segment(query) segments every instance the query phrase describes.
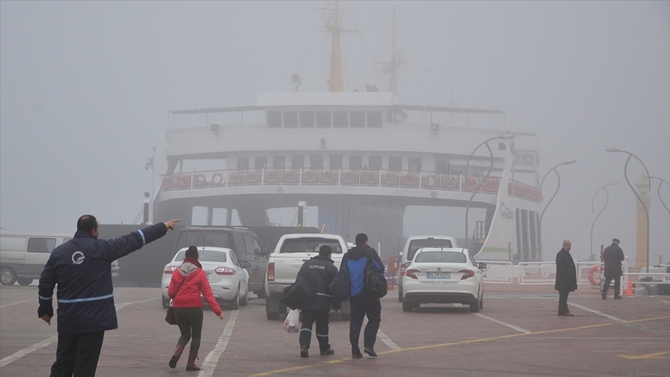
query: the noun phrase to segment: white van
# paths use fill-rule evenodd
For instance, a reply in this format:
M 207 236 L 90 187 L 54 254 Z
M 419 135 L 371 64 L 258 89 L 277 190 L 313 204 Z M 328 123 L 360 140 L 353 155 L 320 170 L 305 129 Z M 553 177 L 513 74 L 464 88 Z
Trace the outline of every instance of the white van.
M 58 246 L 71 239 L 73 235 L 61 233 L 20 231 L 0 230 L 0 284 L 5 285 L 13 285 L 18 281 L 20 285 L 30 285 L 34 279 L 39 279 L 45 265 L 49 258 L 51 252 Z M 112 276 L 118 276 L 119 272 L 118 261 L 112 262 Z
M 408 238 L 403 248 L 398 257 L 399 267 L 397 275 L 397 283 L 399 287 L 398 294 L 399 303 L 403 301 L 402 280 L 403 279 L 408 262 L 412 261 L 417 251 L 418 250 L 425 247 L 438 248 L 457 248 L 458 246 L 455 237 L 440 235 L 422 235 L 418 236 L 412 236 Z

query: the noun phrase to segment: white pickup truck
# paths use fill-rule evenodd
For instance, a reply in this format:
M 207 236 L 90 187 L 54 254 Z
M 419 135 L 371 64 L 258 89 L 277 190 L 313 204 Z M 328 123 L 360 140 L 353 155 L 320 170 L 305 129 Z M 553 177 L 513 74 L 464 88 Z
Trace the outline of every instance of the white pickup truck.
M 265 284 L 266 300 L 266 311 L 267 319 L 272 320 L 279 319 L 281 315 L 287 312 L 287 308 L 278 301 L 283 295 L 284 289 L 294 283 L 297 274 L 304 262 L 317 255 L 322 245 L 329 245 L 333 251 L 331 257 L 338 270 L 344 254 L 347 250 L 347 244 L 341 236 L 329 234 L 300 233 L 302 234 L 287 234 L 282 236 L 278 242 L 273 252 L 269 254 Z M 343 302 L 341 307 L 342 319 L 350 319 L 350 308 L 348 300 Z

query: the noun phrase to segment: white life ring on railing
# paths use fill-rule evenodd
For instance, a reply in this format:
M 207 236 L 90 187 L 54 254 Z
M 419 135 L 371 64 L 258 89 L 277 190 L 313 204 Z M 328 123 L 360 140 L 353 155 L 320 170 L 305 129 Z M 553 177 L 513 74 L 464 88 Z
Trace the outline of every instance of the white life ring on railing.
M 595 275 L 594 277 L 596 271 L 600 270 L 600 274 L 602 274 L 602 266 L 598 265 L 597 266 L 593 266 L 590 270 L 588 276 L 589 280 L 593 285 L 597 286 L 601 285 L 600 284 L 599 278 L 597 281 L 596 279 Z

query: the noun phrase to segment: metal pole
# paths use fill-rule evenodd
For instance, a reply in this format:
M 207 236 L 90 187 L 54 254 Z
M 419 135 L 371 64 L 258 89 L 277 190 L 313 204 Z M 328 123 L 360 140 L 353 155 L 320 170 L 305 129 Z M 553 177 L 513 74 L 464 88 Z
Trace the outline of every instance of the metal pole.
M 616 185 L 620 184 L 620 182 L 616 182 L 614 183 L 610 183 L 603 186 L 595 193 L 592 202 L 592 213 L 596 197 L 601 190 L 605 190 L 604 191 L 606 195 L 606 200 L 605 204 L 600 211 L 596 216 L 593 221 L 591 228 L 590 236 L 590 247 L 591 249 L 590 260 L 593 260 L 594 253 L 592 252 L 593 248 L 593 231 L 596 220 L 597 220 L 606 207 L 609 201 L 609 197 L 608 192 L 606 188 L 607 186 Z
M 576 163 L 576 160 L 570 160 L 555 166 L 546 173 L 543 177 L 540 184 L 540 193 L 542 193 L 544 180 L 551 171 L 555 172 L 558 179 L 558 185 L 556 190 L 546 205 L 541 213 L 539 221 L 539 232 L 540 240 L 539 247 L 540 251 L 538 257 L 541 261 L 542 257 L 542 250 L 543 252 L 542 243 L 542 224 L 543 216 L 547 208 L 553 200 L 560 188 L 560 182 L 561 182 L 559 173 L 556 169 L 560 166 L 565 165 Z
M 661 187 L 663 185 L 659 184 L 657 191 L 658 196 L 661 203 L 670 214 L 670 208 L 668 208 L 668 205 L 666 205 L 661 196 L 661 191 L 660 193 Z M 650 177 L 648 178 L 652 178 L 660 180 L 660 181 L 664 182 L 670 186 L 670 183 L 667 181 L 658 177 Z

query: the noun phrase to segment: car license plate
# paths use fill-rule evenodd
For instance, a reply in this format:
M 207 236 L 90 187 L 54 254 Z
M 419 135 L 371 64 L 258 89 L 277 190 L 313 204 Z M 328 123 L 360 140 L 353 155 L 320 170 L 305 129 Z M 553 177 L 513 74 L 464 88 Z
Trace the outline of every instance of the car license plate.
M 450 273 L 446 272 L 428 272 L 425 276 L 429 279 L 450 279 Z

